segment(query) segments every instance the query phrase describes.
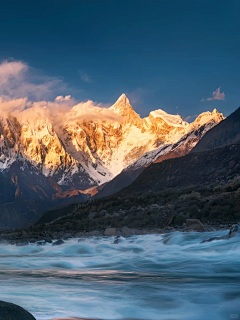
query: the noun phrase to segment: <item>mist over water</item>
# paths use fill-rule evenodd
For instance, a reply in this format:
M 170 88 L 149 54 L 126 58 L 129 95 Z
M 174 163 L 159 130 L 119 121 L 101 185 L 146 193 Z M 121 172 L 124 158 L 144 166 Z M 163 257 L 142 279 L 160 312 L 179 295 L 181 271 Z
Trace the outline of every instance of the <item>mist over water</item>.
M 222 320 L 240 317 L 240 237 L 200 244 L 202 240 L 215 236 L 225 235 L 227 231 L 207 233 L 184 233 L 176 232 L 166 235 L 156 235 L 134 236 L 126 239 L 121 238 L 119 243 L 114 244 L 114 238 L 100 237 L 92 237 L 80 242 L 75 239 L 68 240 L 64 245 L 56 246 L 49 244 L 45 246 L 39 246 L 33 244 L 23 247 L 0 244 L 0 300 L 16 303 L 29 311 L 39 320 L 73 317 L 105 319 L 132 319 L 171 320 L 175 319 L 194 320 Z

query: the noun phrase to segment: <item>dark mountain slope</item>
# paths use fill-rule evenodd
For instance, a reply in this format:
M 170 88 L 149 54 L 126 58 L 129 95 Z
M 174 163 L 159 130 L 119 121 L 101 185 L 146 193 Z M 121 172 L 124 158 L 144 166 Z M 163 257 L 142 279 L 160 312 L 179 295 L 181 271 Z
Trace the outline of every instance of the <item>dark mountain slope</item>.
M 53 194 L 57 192 L 56 183 L 42 174 L 40 170 L 35 167 L 28 161 L 23 159 L 19 159 L 12 164 L 9 169 L 0 172 L 0 204 L 23 201 L 27 199 L 36 200 L 51 200 Z
M 68 206 L 63 208 L 59 208 L 57 209 L 51 210 L 41 216 L 41 218 L 35 223 L 38 224 L 42 224 L 47 223 L 59 218 L 60 217 L 64 216 L 69 213 L 73 212 L 79 206 L 76 204 L 72 204 Z M 67 213 L 66 214 L 66 209 L 69 212 Z
M 52 208 L 51 200 L 52 196 L 56 192 L 54 184 L 47 178 L 35 167 L 29 162 L 23 159 L 19 159 L 12 164 L 9 169 L 0 173 L 0 229 L 9 228 L 13 228 L 31 225 L 33 223 L 38 219 L 43 212 Z
M 140 176 L 129 186 L 117 194 L 120 196 L 126 196 L 133 195 L 137 193 L 155 192 L 169 188 L 181 188 L 193 185 L 204 185 L 207 187 L 213 186 L 220 183 L 231 179 L 235 176 L 240 174 L 240 144 L 236 144 L 200 153 L 191 153 L 183 157 L 167 160 L 160 163 L 153 164 L 146 168 Z
M 27 199 L 38 200 L 51 200 L 53 194 L 56 193 L 55 184 L 49 179 L 42 174 L 40 170 L 39 170 L 28 161 L 24 160 L 18 160 L 13 163 L 8 170 L 2 173 L 6 179 L 11 181 L 14 185 L 12 191 L 14 194 L 14 201 L 22 201 Z
M 118 192 L 123 188 L 129 186 L 140 174 L 144 169 L 144 167 L 143 167 L 136 170 L 123 171 L 112 180 L 105 185 L 93 198 L 96 199 L 109 196 L 114 194 Z
M 122 189 L 122 188 L 127 186 L 131 184 L 139 175 L 144 169 L 145 168 L 141 168 L 133 171 L 124 171 L 122 172 L 112 180 L 106 184 L 105 185 L 96 195 L 91 198 L 93 200 L 112 195 L 116 193 Z M 73 204 L 73 205 L 48 211 L 44 213 L 38 221 L 37 224 L 46 223 L 47 223 L 60 217 L 66 215 L 66 211 L 70 212 L 77 206 Z M 75 203 L 79 202 L 76 198 Z M 65 202 L 63 204 L 67 205 Z
M 0 229 L 13 229 L 21 227 L 25 227 L 33 225 L 41 216 L 45 212 L 52 208 L 52 202 L 49 200 L 45 201 L 41 200 L 34 200 L 28 199 L 30 200 L 26 200 L 19 202 L 13 202 L 2 204 L 0 207 Z
M 48 178 L 42 174 L 42 172 L 28 161 L 20 158 L 12 164 L 9 169 L 0 172 L 0 229 L 25 227 L 33 224 L 40 218 L 43 213 L 56 207 L 62 205 L 68 205 L 75 202 L 82 202 L 83 198 L 81 194 L 74 195 L 70 194 L 69 196 L 62 192 L 61 188 L 52 178 Z
M 191 153 L 195 152 L 199 152 L 207 150 L 211 150 L 215 148 L 221 147 L 227 145 L 238 143 L 240 142 L 240 108 L 239 108 L 228 117 L 213 128 L 206 133 L 205 135 L 192 150 Z

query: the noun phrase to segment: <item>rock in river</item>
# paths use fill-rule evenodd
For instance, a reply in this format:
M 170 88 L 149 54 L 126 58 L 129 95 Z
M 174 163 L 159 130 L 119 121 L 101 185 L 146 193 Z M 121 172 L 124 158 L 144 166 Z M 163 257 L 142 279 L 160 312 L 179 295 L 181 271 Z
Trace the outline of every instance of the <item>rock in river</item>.
M 21 307 L 17 305 L 10 303 L 2 301 L 0 301 L 0 319 L 3 320 L 36 320 L 31 314 Z
M 213 237 L 206 240 L 204 240 L 200 243 L 210 242 L 216 240 L 224 240 L 229 239 L 236 236 L 240 236 L 240 226 L 237 224 L 233 224 L 235 225 L 232 225 L 229 231 L 228 235 L 219 237 Z
M 60 245 L 61 245 L 65 243 L 65 241 L 61 239 L 59 240 L 58 240 L 52 243 L 54 244 L 52 244 L 53 246 Z

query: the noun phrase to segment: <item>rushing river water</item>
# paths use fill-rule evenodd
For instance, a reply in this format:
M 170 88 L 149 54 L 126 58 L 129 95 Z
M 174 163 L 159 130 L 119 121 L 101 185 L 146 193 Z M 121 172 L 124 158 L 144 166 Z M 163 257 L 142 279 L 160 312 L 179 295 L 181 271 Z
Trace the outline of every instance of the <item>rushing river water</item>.
M 156 235 L 134 236 L 126 239 L 122 238 L 119 243 L 114 244 L 114 238 L 92 237 L 80 242 L 75 239 L 68 240 L 64 245 L 56 246 L 49 244 L 45 246 L 38 246 L 34 244 L 22 247 L 17 247 L 13 245 L 0 245 L 0 300 L 12 302 L 22 306 L 32 313 L 37 320 L 70 317 L 106 319 L 132 319 L 211 320 L 240 319 L 240 237 L 200 244 L 202 240 L 215 236 L 225 235 L 227 231 L 206 233 L 183 233 L 177 232 L 166 235 Z

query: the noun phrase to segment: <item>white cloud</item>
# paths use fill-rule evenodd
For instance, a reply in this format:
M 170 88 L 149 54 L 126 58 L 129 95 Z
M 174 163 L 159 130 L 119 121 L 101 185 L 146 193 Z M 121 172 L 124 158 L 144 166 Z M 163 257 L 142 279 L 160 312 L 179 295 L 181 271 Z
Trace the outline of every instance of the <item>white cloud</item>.
M 0 64 L 0 112 L 10 114 L 16 117 L 21 122 L 28 122 L 34 124 L 35 120 L 42 116 L 50 120 L 57 127 L 76 121 L 89 120 L 107 120 L 113 122 L 122 122 L 122 117 L 107 109 L 111 105 L 96 103 L 90 100 L 86 102 L 79 102 L 70 95 L 56 95 L 55 91 L 62 92 L 66 91 L 67 85 L 60 79 L 37 75 L 27 64 L 20 61 L 5 61 Z M 52 98 L 54 94 L 56 98 Z
M 0 64 L 0 86 L 4 85 L 9 82 L 14 80 L 18 80 L 21 79 L 28 69 L 28 66 L 25 64 L 21 62 L 17 61 L 7 62 L 9 61 L 5 61 Z
M 79 74 L 82 80 L 83 81 L 87 83 L 92 83 L 93 82 L 89 75 L 87 74 L 81 70 L 79 70 Z
M 10 100 L 6 100 L 1 97 L 0 98 L 0 111 L 3 112 L 12 113 L 16 111 L 18 111 L 20 112 L 29 107 L 31 107 L 31 102 L 27 101 L 27 98 L 14 99 Z
M 60 98 L 59 96 L 53 101 L 44 101 L 46 100 L 31 102 L 33 101 L 28 101 L 27 97 L 16 99 L 5 99 L 0 96 L 0 111 L 1 115 L 6 114 L 10 114 L 17 118 L 22 123 L 28 122 L 30 124 L 34 126 L 36 120 L 40 118 L 44 118 L 49 120 L 53 124 L 56 129 L 67 124 L 73 123 L 85 120 L 98 121 L 97 120 L 122 123 L 123 118 L 107 108 L 103 104 L 95 103 L 90 100 L 86 102 L 82 102 L 75 104 L 75 100 L 68 96 Z
M 61 95 L 62 96 L 57 96 L 55 99 L 55 101 L 63 102 L 68 101 L 72 100 L 71 99 L 71 95 L 69 95 L 65 96 L 65 97 Z
M 223 91 L 221 94 L 220 90 L 221 88 L 220 86 L 217 90 L 216 88 L 216 91 L 213 91 L 213 93 L 212 97 L 210 97 L 206 99 L 202 98 L 201 101 L 201 102 L 206 101 L 221 100 L 225 100 L 225 94 Z
M 51 99 L 56 91 L 64 91 L 67 89 L 67 85 L 63 81 L 61 78 L 51 77 L 39 75 L 37 71 L 29 67 L 26 63 L 19 61 L 3 61 L 0 65 L 0 95 L 4 97 L 13 98 L 22 98 L 27 97 L 32 100 Z
M 93 101 L 89 100 L 86 102 L 81 102 L 74 106 L 68 114 L 67 117 L 67 121 L 72 121 L 84 119 L 85 120 L 101 120 L 116 121 L 120 122 L 123 120 L 122 116 L 117 115 L 117 114 L 105 107 L 105 105 L 100 103 L 94 103 Z

